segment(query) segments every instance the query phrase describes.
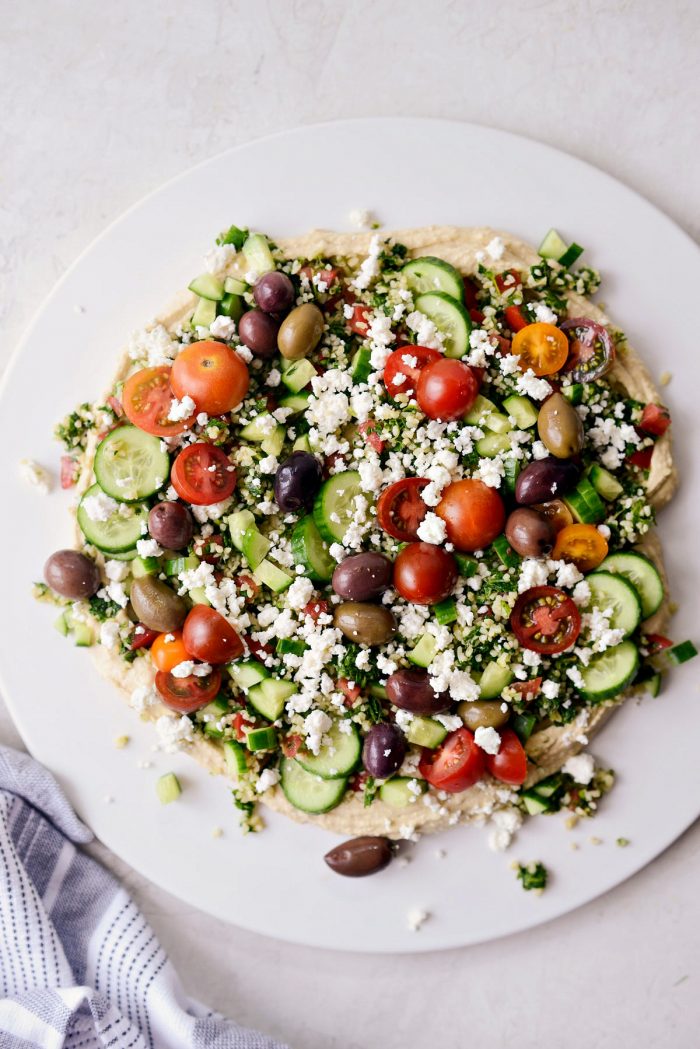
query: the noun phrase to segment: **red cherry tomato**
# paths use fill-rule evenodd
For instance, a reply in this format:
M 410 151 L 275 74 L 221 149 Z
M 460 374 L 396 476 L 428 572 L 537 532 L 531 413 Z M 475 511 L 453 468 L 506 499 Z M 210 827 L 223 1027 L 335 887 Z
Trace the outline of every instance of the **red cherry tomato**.
M 225 344 L 211 340 L 202 340 L 185 347 L 177 357 L 172 367 L 171 384 L 173 392 L 180 399 L 188 395 L 195 401 L 198 411 L 218 415 L 228 412 L 242 401 L 248 390 L 250 380 L 248 370 L 242 358 Z
M 581 618 L 576 604 L 563 590 L 549 586 L 538 586 L 527 590 L 518 597 L 511 614 L 510 624 L 514 634 L 523 647 L 544 654 L 555 654 L 563 651 L 575 643 L 581 630 Z
M 509 306 L 504 311 L 504 318 L 508 326 L 512 331 L 517 332 L 531 323 L 525 316 L 519 306 Z
M 380 495 L 377 504 L 377 516 L 380 526 L 391 536 L 402 542 L 416 541 L 418 528 L 428 512 L 428 508 L 421 498 L 420 493 L 429 483 L 427 479 L 417 478 L 405 478 L 388 486 Z
M 505 510 L 501 498 L 495 489 L 474 478 L 467 478 L 452 483 L 444 491 L 440 502 L 434 511 L 446 522 L 448 539 L 458 551 L 470 552 L 485 548 L 503 531 L 505 520 Z
M 191 675 L 184 678 L 176 678 L 169 672 L 158 671 L 155 682 L 157 690 L 166 706 L 182 714 L 190 714 L 207 705 L 219 692 L 221 685 L 221 673 L 217 668 L 210 673 L 204 676 Z
M 456 561 L 453 555 L 437 545 L 417 541 L 408 545 L 401 550 L 394 563 L 393 584 L 400 595 L 409 602 L 426 605 L 433 605 L 447 598 L 451 593 L 456 583 L 458 574 Z
M 501 741 L 498 753 L 494 755 L 486 754 L 485 759 L 486 766 L 491 775 L 505 783 L 515 786 L 521 786 L 527 776 L 527 757 L 522 744 L 513 730 L 508 728 L 499 730 Z
M 465 727 L 450 733 L 440 747 L 435 750 L 424 749 L 419 765 L 420 774 L 433 786 L 437 789 L 452 793 L 464 791 L 476 783 L 483 775 L 485 767 L 484 753 L 475 743 L 473 734 Z
M 669 410 L 662 406 L 650 403 L 646 405 L 643 411 L 639 427 L 643 432 L 656 436 L 660 436 L 664 434 L 668 428 L 671 422 Z
M 172 421 L 168 417 L 174 395 L 170 385 L 171 370 L 169 366 L 141 369 L 129 377 L 125 382 L 122 393 L 124 412 L 131 423 L 148 433 L 157 436 L 176 436 L 191 426 L 194 416 L 186 420 Z
M 352 316 L 347 320 L 347 324 L 351 332 L 352 332 L 366 339 L 368 333 L 372 311 L 371 307 L 361 304 L 354 304 Z
M 231 662 L 243 654 L 244 646 L 240 636 L 221 614 L 214 609 L 204 605 L 195 605 L 188 614 L 183 627 L 182 638 L 186 650 L 191 658 L 214 664 L 221 664 Z
M 429 365 L 441 359 L 441 354 L 435 349 L 407 344 L 392 352 L 385 363 L 383 377 L 386 389 L 390 396 L 394 397 L 399 394 L 413 395 L 422 370 Z
M 363 437 L 366 443 L 374 450 L 378 453 L 383 452 L 385 445 L 385 441 L 380 438 L 377 433 L 377 423 L 373 420 L 368 420 L 358 425 L 358 431 Z
M 236 486 L 236 473 L 232 464 L 224 452 L 219 448 L 207 443 L 195 443 L 184 448 L 174 461 L 171 473 L 171 482 L 181 499 L 195 505 L 208 505 L 223 501 L 232 494 Z
M 232 725 L 236 739 L 240 742 L 244 742 L 246 738 L 246 731 L 253 727 L 253 723 L 244 712 L 240 711 L 233 716 Z
M 441 358 L 423 369 L 419 377 L 416 389 L 417 404 L 429 418 L 447 421 L 459 419 L 469 411 L 475 402 L 479 388 L 479 383 L 472 369 L 461 361 L 449 358 Z

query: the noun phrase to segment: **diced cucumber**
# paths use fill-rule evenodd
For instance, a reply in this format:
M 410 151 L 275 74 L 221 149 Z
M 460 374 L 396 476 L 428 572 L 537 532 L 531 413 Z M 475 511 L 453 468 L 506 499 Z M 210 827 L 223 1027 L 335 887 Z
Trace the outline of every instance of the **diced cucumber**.
M 567 384 L 569 385 L 562 386 L 561 391 L 562 395 L 569 400 L 571 404 L 576 405 L 581 404 L 584 390 L 583 384 L 579 383 Z
M 521 470 L 521 464 L 520 460 L 510 457 L 503 460 L 504 472 L 503 478 L 505 491 L 511 495 L 515 493 L 517 479 Z
M 623 491 L 623 487 L 612 474 L 603 467 L 598 464 L 593 464 L 588 473 L 588 478 L 598 494 L 604 499 L 608 501 L 612 501 L 619 497 Z
M 272 434 L 276 426 L 278 425 L 269 412 L 262 411 L 240 430 L 240 435 L 244 440 L 256 443 L 260 443 Z
M 237 323 L 245 310 L 245 303 L 241 296 L 233 294 L 225 294 L 218 305 L 218 314 L 224 316 L 229 317 Z
M 504 411 L 514 420 L 515 424 L 518 429 L 528 429 L 532 427 L 536 424 L 538 417 L 538 410 L 531 400 L 527 397 L 516 395 L 512 395 L 504 400 L 503 405 Z
M 566 269 L 570 268 L 576 260 L 580 257 L 584 250 L 584 248 L 573 241 L 558 261 Z
M 67 631 L 70 635 L 74 644 L 78 647 L 91 647 L 94 643 L 94 634 L 93 629 L 90 623 L 78 617 L 71 608 L 66 608 L 64 612 L 64 617 Z
M 151 435 L 133 425 L 125 425 L 115 429 L 106 435 L 97 447 L 95 454 L 94 469 L 96 480 L 103 491 L 114 499 L 131 502 L 147 498 L 159 490 L 170 476 L 170 457 L 160 438 Z
M 527 742 L 535 726 L 537 720 L 535 715 L 530 713 L 515 713 L 510 720 L 510 726 L 516 734 L 523 745 Z
M 182 792 L 181 785 L 178 778 L 174 773 L 170 772 L 160 776 L 156 783 L 156 793 L 161 804 L 168 804 L 178 799 Z
M 335 721 L 328 733 L 329 745 L 322 745 L 318 756 L 305 749 L 299 751 L 295 759 L 305 771 L 323 779 L 336 779 L 349 775 L 356 767 L 360 758 L 361 745 L 359 735 L 353 723 Z M 351 725 L 351 731 L 347 733 L 340 731 L 340 724 Z
M 54 622 L 54 628 L 64 637 L 68 636 L 69 629 L 66 620 L 65 615 L 62 611 Z
M 487 420 L 491 414 L 499 414 L 496 404 L 488 398 L 478 394 L 470 410 L 464 415 L 464 422 L 470 425 L 487 425 Z
M 253 570 L 253 575 L 256 581 L 266 586 L 270 589 L 277 593 L 281 592 L 289 587 L 293 581 L 293 577 L 267 559 L 265 559 Z
M 84 493 L 77 510 L 77 521 L 88 542 L 105 552 L 111 553 L 131 551 L 144 533 L 141 527 L 147 524 L 148 508 L 144 503 L 131 504 L 127 507 L 118 506 L 106 521 L 92 520 L 85 509 L 90 499 L 104 494 L 98 484 L 94 484 Z
M 347 779 L 342 778 L 326 780 L 305 771 L 295 759 L 284 758 L 280 765 L 281 777 L 280 784 L 283 792 L 288 801 L 299 810 L 313 814 L 319 814 L 329 811 L 338 805 L 346 792 Z
M 385 700 L 388 698 L 386 688 L 378 683 L 369 683 L 367 690 L 370 695 L 381 700 Z
M 560 788 L 563 782 L 561 773 L 557 772 L 541 780 L 534 786 L 533 791 L 539 796 L 546 799 L 552 798 Z
M 276 269 L 267 238 L 263 234 L 255 233 L 249 236 L 241 248 L 251 270 L 258 277 Z
M 589 574 L 586 578 L 591 593 L 590 606 L 599 608 L 602 612 L 612 608 L 612 615 L 610 619 L 610 627 L 615 630 L 623 630 L 625 638 L 630 636 L 640 623 L 642 615 L 641 602 L 636 590 L 623 576 L 606 571 L 600 570 Z
M 651 666 L 656 670 L 663 672 L 688 661 L 698 655 L 698 651 L 693 642 L 687 640 L 664 649 L 650 657 L 648 661 Z
M 418 296 L 415 301 L 415 308 L 433 322 L 444 338 L 445 356 L 460 359 L 469 350 L 469 338 L 472 326 L 470 316 L 460 301 L 443 292 L 428 292 Z
M 160 569 L 160 562 L 158 557 L 145 557 L 138 556 L 133 559 L 131 566 L 131 571 L 134 578 L 140 578 L 158 573 Z
M 350 368 L 350 373 L 354 384 L 361 384 L 366 382 L 373 369 L 371 363 L 371 350 L 367 347 L 362 345 L 355 353 L 351 361 Z
M 188 597 L 193 604 L 209 606 L 212 604 L 206 595 L 206 587 L 196 587 L 188 590 Z
M 552 228 L 547 233 L 543 239 L 538 249 L 538 254 L 543 258 L 550 259 L 558 261 L 567 249 L 566 243 L 557 231 Z
M 409 723 L 405 732 L 407 740 L 414 745 L 435 749 L 443 742 L 447 735 L 447 730 L 443 725 L 431 718 L 415 716 Z
M 205 328 L 209 328 L 216 318 L 217 304 L 212 300 L 204 298 L 200 298 L 193 314 L 191 321 L 193 328 L 201 327 Z
M 270 721 L 276 721 L 282 714 L 286 701 L 299 690 L 293 682 L 266 677 L 248 689 L 247 699 L 257 712 Z
M 248 289 L 248 285 L 243 281 L 232 276 L 227 276 L 224 281 L 224 290 L 226 294 L 232 294 L 238 296 L 243 296 Z
M 521 558 L 513 549 L 510 545 L 504 534 L 497 537 L 492 543 L 492 547 L 502 563 L 506 568 L 516 567 L 520 564 Z
M 642 682 L 645 690 L 652 698 L 656 698 L 660 694 L 662 681 L 661 674 L 658 672 L 653 674 Z
M 417 666 L 428 667 L 437 653 L 438 647 L 435 637 L 431 634 L 425 633 L 419 639 L 416 645 L 407 654 L 408 660 Z
M 292 448 L 293 451 L 304 451 L 311 454 L 312 451 L 308 436 L 305 434 L 295 438 Z
M 290 409 L 293 415 L 298 415 L 305 411 L 308 406 L 308 402 L 311 395 L 309 391 L 297 393 L 291 393 L 280 399 L 279 406 Z
M 392 808 L 404 808 L 416 803 L 418 797 L 426 792 L 427 786 L 425 780 L 416 778 L 395 776 L 381 785 L 378 792 L 379 799 Z
M 217 244 L 230 244 L 234 246 L 237 251 L 241 249 L 248 235 L 248 230 L 239 228 L 235 225 L 231 225 L 228 229 L 217 238 Z
M 503 452 L 509 451 L 511 447 L 511 440 L 510 433 L 491 433 L 476 441 L 475 448 L 479 455 L 485 458 L 494 458 L 498 455 Z
M 275 649 L 276 653 L 281 655 L 290 654 L 301 656 L 308 649 L 308 645 L 303 640 L 296 638 L 279 638 L 276 642 Z
M 202 298 L 215 301 L 219 301 L 225 296 L 224 282 L 213 274 L 207 272 L 193 279 L 187 288 Z
M 250 566 L 253 570 L 257 568 L 265 558 L 272 545 L 270 541 L 254 526 L 247 528 L 243 533 L 241 540 L 241 551 Z
M 286 434 L 285 427 L 279 423 L 271 433 L 262 439 L 261 445 L 261 449 L 266 455 L 270 455 L 276 457 L 280 455 L 283 447 Z
M 246 733 L 246 745 L 249 751 L 254 752 L 277 749 L 277 733 L 273 728 L 267 727 L 261 728 L 252 729 Z
M 527 813 L 534 816 L 546 812 L 550 809 L 550 803 L 545 799 L 541 797 L 533 790 L 529 789 L 520 792 L 520 796 L 524 803 Z
M 454 598 L 449 598 L 433 606 L 433 612 L 437 621 L 441 625 L 448 625 L 457 620 L 457 605 Z
M 231 676 L 238 688 L 245 691 L 258 684 L 270 676 L 269 672 L 265 666 L 256 660 L 251 659 L 231 664 L 228 669 Z
M 620 552 L 608 556 L 599 567 L 601 571 L 618 574 L 628 581 L 634 588 L 640 598 L 642 619 L 647 619 L 658 611 L 664 599 L 664 586 L 660 575 L 654 564 L 648 559 L 642 555 L 634 552 Z
M 595 703 L 613 698 L 623 691 L 634 679 L 639 665 L 639 655 L 636 646 L 628 640 L 593 657 L 588 666 L 579 668 L 583 682 L 582 687 L 576 686 L 582 697 Z
M 349 527 L 356 517 L 356 511 L 354 501 L 357 496 L 366 494 L 362 491 L 359 472 L 350 470 L 335 474 L 323 483 L 315 499 L 313 510 L 313 517 L 321 537 L 330 543 L 342 542 Z
M 250 510 L 243 510 L 232 514 L 227 518 L 227 522 L 232 542 L 235 548 L 242 552 L 243 542 L 243 535 L 248 529 L 256 527 L 255 517 Z
M 484 420 L 484 424 L 487 429 L 496 434 L 504 434 L 512 431 L 512 426 L 509 417 L 505 414 L 496 412 L 488 415 Z
M 291 393 L 297 393 L 306 387 L 317 374 L 316 370 L 311 362 L 305 358 L 300 359 L 287 362 L 283 367 L 281 381 Z
M 402 273 L 405 278 L 407 286 L 414 296 L 429 292 L 444 292 L 461 303 L 464 299 L 464 283 L 461 274 L 450 264 L 439 258 L 432 256 L 425 256 L 411 260 L 403 266 Z
M 200 559 L 195 555 L 191 554 L 186 556 L 181 556 L 166 560 L 163 565 L 165 574 L 170 577 L 181 574 L 182 572 L 196 569 L 200 563 Z
M 223 745 L 224 757 L 227 771 L 229 775 L 236 779 L 247 772 L 248 767 L 246 754 L 246 750 L 237 740 L 226 740 Z
M 479 680 L 479 691 L 481 699 L 495 699 L 499 697 L 504 689 L 513 681 L 514 675 L 510 668 L 492 660 L 486 666 L 483 671 Z
M 604 519 L 607 511 L 595 488 L 586 477 L 582 477 L 574 491 L 569 493 L 563 500 L 577 522 L 583 523 L 596 524 Z
M 291 552 L 296 564 L 302 566 L 306 575 L 315 582 L 327 582 L 331 580 L 336 563 L 329 553 L 327 544 L 323 540 L 312 515 L 307 515 L 298 521 L 294 527 L 291 536 Z
M 467 578 L 477 574 L 479 564 L 478 560 L 468 555 L 457 552 L 455 552 L 454 556 L 457 563 L 460 575 Z

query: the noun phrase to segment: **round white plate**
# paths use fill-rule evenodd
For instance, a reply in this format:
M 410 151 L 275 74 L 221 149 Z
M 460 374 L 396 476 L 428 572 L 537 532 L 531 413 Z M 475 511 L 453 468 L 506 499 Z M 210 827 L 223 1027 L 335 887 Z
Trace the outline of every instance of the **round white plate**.
M 681 608 L 672 628 L 677 639 L 698 634 L 693 608 L 700 588 L 693 536 L 700 476 L 700 423 L 695 396 L 700 379 L 693 308 L 700 282 L 700 252 L 688 238 L 652 206 L 603 173 L 545 146 L 493 130 L 451 122 L 394 119 L 357 121 L 304 128 L 236 148 L 191 170 L 133 208 L 105 232 L 71 268 L 43 305 L 6 377 L 0 413 L 0 475 L 4 477 L 4 624 L 0 636 L 2 689 L 30 751 L 56 773 L 77 810 L 109 847 L 158 885 L 221 918 L 265 934 L 310 945 L 368 951 L 414 951 L 468 944 L 520 930 L 564 913 L 614 886 L 657 856 L 700 812 L 700 762 L 684 741 L 700 733 L 697 669 L 692 663 L 670 675 L 661 699 L 629 704 L 592 744 L 595 755 L 618 771 L 619 783 L 595 820 L 569 833 L 560 817 L 532 820 L 508 854 L 490 852 L 482 829 L 461 827 L 417 843 L 408 866 L 395 865 L 376 878 L 354 882 L 331 875 L 320 858 L 335 838 L 270 814 L 265 833 L 243 837 L 225 784 L 210 777 L 184 755 L 153 754 L 154 735 L 94 671 L 89 653 L 72 647 L 53 630 L 54 609 L 34 603 L 29 592 L 49 552 L 72 542 L 67 493 L 42 496 L 19 479 L 18 460 L 25 455 L 56 468 L 60 448 L 51 438 L 53 424 L 78 402 L 98 395 L 113 372 L 117 348 L 196 274 L 216 232 L 233 222 L 283 236 L 317 226 L 345 229 L 351 208 L 371 207 L 387 228 L 428 224 L 493 225 L 536 243 L 551 225 L 587 246 L 586 261 L 601 268 L 610 311 L 657 375 L 667 369 L 675 374 L 667 395 L 673 411 L 682 489 L 661 521 L 673 593 Z M 513 858 L 543 860 L 552 871 L 551 884 L 542 898 L 523 892 L 509 865 Z M 172 768 L 185 787 L 179 802 L 163 808 L 155 798 L 155 777 Z M 408 931 L 406 913 L 417 906 L 431 913 L 419 934 Z M 127 732 L 133 741 L 123 750 L 115 749 L 114 739 Z M 615 847 L 620 835 L 631 840 L 629 848 Z

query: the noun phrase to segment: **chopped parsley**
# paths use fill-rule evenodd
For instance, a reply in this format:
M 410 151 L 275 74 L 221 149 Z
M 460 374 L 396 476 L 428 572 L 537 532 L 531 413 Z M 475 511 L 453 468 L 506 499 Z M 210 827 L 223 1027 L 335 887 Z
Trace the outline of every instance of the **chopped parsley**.
M 547 886 L 548 878 L 548 872 L 543 863 L 534 861 L 527 864 L 518 863 L 514 865 L 517 878 L 521 881 L 523 889 L 527 891 L 533 891 L 537 894 L 541 894 Z

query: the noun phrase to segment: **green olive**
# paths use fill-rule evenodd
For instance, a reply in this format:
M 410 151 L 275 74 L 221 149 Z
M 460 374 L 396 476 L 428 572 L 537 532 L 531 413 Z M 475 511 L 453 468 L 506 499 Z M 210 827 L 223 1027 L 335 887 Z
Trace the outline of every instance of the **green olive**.
M 166 584 L 160 580 L 151 576 L 144 576 L 133 581 L 129 595 L 131 604 L 140 622 L 149 628 L 161 632 L 177 631 L 182 625 L 187 615 L 187 608 L 183 599 L 179 596 Z
M 362 602 L 347 601 L 337 606 L 334 613 L 334 625 L 350 640 L 356 643 L 371 646 L 381 645 L 389 641 L 396 631 L 396 622 L 392 613 L 385 606 Z
M 501 710 L 502 700 L 477 700 L 475 701 L 464 701 L 459 704 L 457 710 L 466 727 L 472 731 L 480 727 L 486 728 L 488 727 L 499 728 L 507 722 L 509 717 L 509 710 Z
M 280 353 L 285 359 L 294 360 L 305 357 L 314 350 L 320 340 L 324 327 L 324 319 L 321 310 L 314 303 L 305 303 L 292 309 L 280 326 L 277 336 L 277 342 Z
M 551 454 L 557 458 L 566 459 L 579 454 L 583 448 L 584 438 L 583 424 L 575 409 L 567 399 L 557 392 L 551 395 L 541 406 L 537 422 L 539 437 Z

